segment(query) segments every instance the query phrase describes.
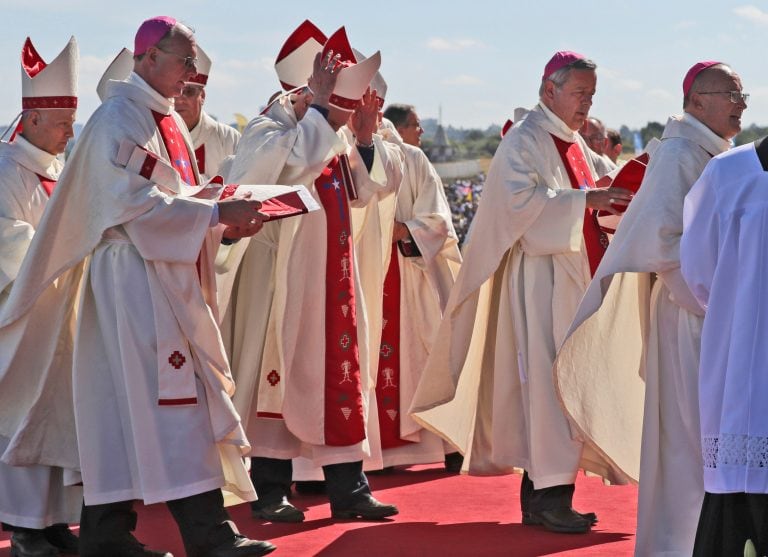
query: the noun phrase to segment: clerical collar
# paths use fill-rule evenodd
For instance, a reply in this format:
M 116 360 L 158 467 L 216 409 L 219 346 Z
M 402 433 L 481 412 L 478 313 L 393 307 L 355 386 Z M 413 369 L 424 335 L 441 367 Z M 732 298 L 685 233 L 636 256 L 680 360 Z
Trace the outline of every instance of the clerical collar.
M 163 112 L 166 114 L 170 114 L 174 106 L 174 100 L 163 96 L 147 83 L 144 79 L 134 72 L 132 72 L 126 80 L 126 83 L 130 84 L 140 89 L 144 92 L 149 95 L 152 100 L 160 107 L 164 108 Z
M 689 113 L 684 112 L 681 121 L 693 127 L 704 136 L 704 142 L 700 142 L 707 152 L 714 151 L 710 154 L 715 155 L 727 151 L 731 146 L 731 142 L 721 137 L 715 133 L 702 122 Z
M 53 180 L 57 180 L 63 168 L 63 164 L 57 156 L 47 152 L 35 146 L 27 140 L 21 135 L 17 135 L 11 144 L 17 151 L 19 161 L 23 166 L 36 173 L 47 177 Z
M 553 112 L 540 101 L 534 109 L 535 110 L 540 109 L 550 126 L 547 125 L 548 131 L 566 141 L 575 142 L 577 138 L 577 132 L 571 129 Z

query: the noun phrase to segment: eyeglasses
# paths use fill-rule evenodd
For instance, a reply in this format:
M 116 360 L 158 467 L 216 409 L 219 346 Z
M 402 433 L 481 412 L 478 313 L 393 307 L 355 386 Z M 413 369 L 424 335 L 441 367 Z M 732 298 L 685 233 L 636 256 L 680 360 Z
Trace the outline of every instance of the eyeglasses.
M 189 85 L 184 87 L 182 91 L 181 96 L 188 98 L 194 98 L 198 97 L 202 93 L 203 87 L 195 85 Z
M 184 61 L 185 68 L 192 70 L 196 70 L 198 62 L 198 58 L 190 56 L 183 56 L 174 52 L 164 49 L 158 46 L 156 46 L 157 49 L 163 52 L 174 56 Z
M 713 94 L 724 94 L 729 95 L 729 101 L 735 104 L 742 103 L 746 104 L 749 98 L 749 94 L 738 91 L 714 91 L 710 92 L 697 92 L 702 95 Z

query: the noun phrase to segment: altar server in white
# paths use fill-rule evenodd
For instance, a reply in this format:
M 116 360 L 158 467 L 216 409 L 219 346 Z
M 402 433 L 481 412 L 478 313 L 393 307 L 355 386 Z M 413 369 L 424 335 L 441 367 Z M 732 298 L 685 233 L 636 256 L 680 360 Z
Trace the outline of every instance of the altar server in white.
M 702 330 L 699 375 L 699 402 L 705 496 L 698 525 L 693 553 L 697 557 L 711 557 L 725 555 L 768 555 L 768 468 L 766 462 L 768 439 L 768 417 L 765 411 L 768 383 L 765 364 L 768 359 L 768 344 L 765 340 L 768 311 L 766 296 L 765 230 L 768 223 L 768 143 L 764 139 L 740 146 L 716 157 L 709 163 L 685 200 L 683 234 L 680 247 L 681 271 L 693 294 L 706 313 Z

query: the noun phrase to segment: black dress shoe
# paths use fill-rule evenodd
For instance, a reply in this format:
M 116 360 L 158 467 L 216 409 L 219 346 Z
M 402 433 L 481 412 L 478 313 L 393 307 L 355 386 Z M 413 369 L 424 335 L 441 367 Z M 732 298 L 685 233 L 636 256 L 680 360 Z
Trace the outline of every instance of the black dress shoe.
M 361 501 L 350 507 L 342 509 L 332 509 L 332 518 L 353 519 L 360 518 L 364 520 L 379 520 L 390 516 L 397 515 L 399 511 L 396 506 L 381 503 L 370 495 L 369 497 Z
M 589 531 L 592 523 L 571 509 L 566 507 L 556 509 L 532 512 L 528 512 L 523 518 L 523 525 L 540 525 L 549 531 L 557 533 L 585 533 Z
M 276 546 L 267 541 L 252 540 L 237 533 L 235 539 L 199 555 L 198 557 L 255 557 L 269 554 L 275 550 Z
M 444 458 L 444 462 L 445 470 L 452 473 L 460 473 L 463 463 L 464 456 L 459 452 L 447 453 Z
M 60 523 L 45 528 L 43 531 L 45 538 L 49 543 L 58 549 L 61 554 L 70 555 L 79 555 L 79 540 L 69 528 L 67 524 Z
M 11 536 L 11 542 L 10 557 L 57 557 L 59 553 L 58 549 L 49 543 L 46 539 L 42 530 L 25 530 L 21 531 L 14 531 Z
M 580 516 L 586 520 L 592 525 L 597 524 L 598 520 L 597 515 L 593 512 L 581 513 L 572 509 L 574 513 Z M 522 521 L 523 525 L 538 525 L 541 523 L 530 517 L 531 513 L 523 510 L 522 515 Z
M 288 502 L 285 496 L 282 500 L 276 503 L 262 507 L 252 507 L 252 517 L 267 520 L 272 522 L 295 523 L 303 522 L 306 519 L 304 513 Z

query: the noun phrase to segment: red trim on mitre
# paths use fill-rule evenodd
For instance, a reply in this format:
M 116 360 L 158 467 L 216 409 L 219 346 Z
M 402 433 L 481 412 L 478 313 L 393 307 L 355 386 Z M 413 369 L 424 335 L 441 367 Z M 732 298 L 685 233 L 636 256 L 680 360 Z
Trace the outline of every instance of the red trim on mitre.
M 514 124 L 512 120 L 508 118 L 503 126 L 500 134 L 502 138 L 506 135 L 506 134 L 513 125 Z
M 335 55 L 340 54 L 341 56 L 340 61 L 354 64 L 358 63 L 346 33 L 345 27 L 343 26 L 332 34 L 325 43 L 322 52 L 322 56 L 325 57 L 329 50 L 333 51 Z
M 309 20 L 304 20 L 288 38 L 277 55 L 276 63 L 280 61 L 311 39 L 315 39 L 320 44 L 324 44 L 328 39 L 322 31 Z
M 329 99 L 329 103 L 343 110 L 354 111 L 358 106 L 361 102 L 361 99 L 352 100 L 335 94 L 332 94 Z
M 208 75 L 198 73 L 192 77 L 186 82 L 190 83 L 194 83 L 199 84 L 205 86 L 207 83 L 208 79 Z
M 22 110 L 39 109 L 55 109 L 59 108 L 64 109 L 76 109 L 78 104 L 78 98 L 71 96 L 49 96 L 45 97 L 22 97 Z
M 21 63 L 22 67 L 29 77 L 33 78 L 43 70 L 47 65 L 40 55 L 33 46 L 31 39 L 28 36 L 21 51 Z

